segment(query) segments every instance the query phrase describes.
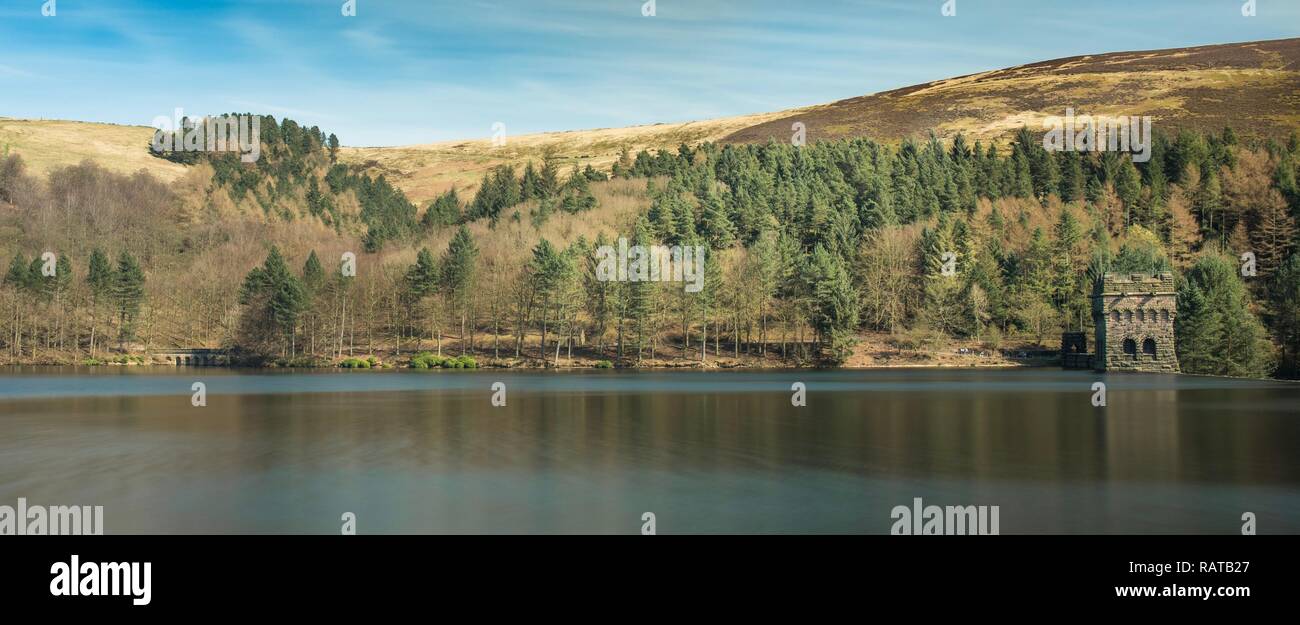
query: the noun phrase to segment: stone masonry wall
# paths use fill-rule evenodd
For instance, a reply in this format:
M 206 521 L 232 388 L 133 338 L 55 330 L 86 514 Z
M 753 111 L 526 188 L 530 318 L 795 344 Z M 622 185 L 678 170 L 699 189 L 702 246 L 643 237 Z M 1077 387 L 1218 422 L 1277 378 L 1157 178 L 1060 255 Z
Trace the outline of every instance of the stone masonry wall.
M 1117 371 L 1177 372 L 1179 368 L 1175 350 L 1173 326 L 1177 311 L 1177 299 L 1172 275 L 1168 273 L 1154 275 L 1136 274 L 1129 275 L 1106 274 L 1093 297 L 1093 313 L 1095 326 L 1097 354 L 1093 364 L 1100 371 Z

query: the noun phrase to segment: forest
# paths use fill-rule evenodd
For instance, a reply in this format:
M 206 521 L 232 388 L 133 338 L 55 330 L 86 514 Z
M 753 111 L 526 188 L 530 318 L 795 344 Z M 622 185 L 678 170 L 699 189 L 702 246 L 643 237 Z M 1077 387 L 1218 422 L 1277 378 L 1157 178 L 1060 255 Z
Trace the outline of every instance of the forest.
M 1296 253 L 1300 160 L 1298 137 L 1239 139 L 1232 129 L 1163 135 L 1157 123 L 1149 161 L 1137 163 L 1125 152 L 1050 152 L 1029 128 L 997 145 L 933 137 L 890 144 L 860 138 L 791 144 L 704 144 L 623 154 L 608 172 L 548 153 L 537 162 L 498 165 L 473 189 L 449 189 L 420 208 L 385 177 L 338 161 L 338 137 L 288 120 L 262 117 L 262 159 L 246 165 L 234 154 L 161 154 L 191 167 L 176 183 L 112 173 L 91 162 L 57 170 L 41 181 L 26 173 L 20 154 L 0 156 L 0 252 L 9 260 L 3 282 L 0 351 L 9 362 L 89 363 L 139 361 L 157 347 L 222 347 L 249 363 L 282 366 L 711 366 L 831 366 L 849 363 L 867 338 L 879 337 L 901 350 L 945 350 L 958 343 L 994 350 L 1011 345 L 1054 345 L 1062 330 L 1091 330 L 1092 283 L 1105 272 L 1175 272 L 1178 281 L 1177 352 L 1184 372 L 1256 377 L 1296 377 L 1300 332 L 1300 256 Z M 595 249 L 621 237 L 638 244 L 705 245 L 705 288 L 696 294 L 670 283 L 597 280 Z

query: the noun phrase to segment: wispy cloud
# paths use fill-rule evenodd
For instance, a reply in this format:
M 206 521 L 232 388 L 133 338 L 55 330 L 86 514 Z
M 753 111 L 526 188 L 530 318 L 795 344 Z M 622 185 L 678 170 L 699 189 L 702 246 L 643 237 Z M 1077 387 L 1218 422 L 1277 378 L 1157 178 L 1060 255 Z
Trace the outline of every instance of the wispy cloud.
M 359 1 L 355 18 L 340 15 L 341 0 L 213 0 L 199 4 L 157 0 L 121 0 L 110 3 L 61 3 L 56 19 L 6 4 L 0 20 L 0 114 L 143 123 L 178 106 L 194 112 L 239 109 L 274 114 L 325 127 L 350 144 L 403 144 L 488 135 L 493 121 L 506 121 L 512 133 L 643 124 L 775 110 L 835 100 L 942 78 L 1077 54 L 1300 36 L 1300 4 L 1270 2 L 1268 18 L 1241 19 L 1238 3 L 1189 3 L 1182 0 L 1096 0 L 1085 9 L 1034 0 L 959 0 L 958 17 L 941 17 L 941 0 L 821 0 L 817 2 L 658 0 L 656 17 L 641 16 L 642 0 L 471 0 L 459 3 L 416 0 Z

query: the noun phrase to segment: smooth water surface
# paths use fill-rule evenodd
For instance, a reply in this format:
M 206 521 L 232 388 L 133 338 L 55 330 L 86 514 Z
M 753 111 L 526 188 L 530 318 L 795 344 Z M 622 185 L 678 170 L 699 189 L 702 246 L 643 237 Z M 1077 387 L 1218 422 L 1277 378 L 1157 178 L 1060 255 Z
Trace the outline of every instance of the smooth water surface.
M 658 532 L 888 533 L 891 509 L 921 497 L 926 505 L 998 505 L 1001 533 L 1240 533 L 1242 512 L 1255 512 L 1260 533 L 1300 532 L 1300 384 L 1201 377 L 1032 370 L 914 369 L 835 371 L 365 371 L 293 372 L 191 368 L 26 368 L 0 369 L 0 504 L 103 505 L 105 533 L 338 533 L 342 512 L 356 513 L 359 533 L 638 533 L 643 512 L 655 512 Z M 807 384 L 807 407 L 791 406 L 791 383 Z M 1106 381 L 1108 406 L 1093 407 L 1091 385 Z M 191 384 L 206 383 L 207 406 L 191 407 Z M 492 386 L 497 380 L 506 384 L 507 406 L 491 406 Z

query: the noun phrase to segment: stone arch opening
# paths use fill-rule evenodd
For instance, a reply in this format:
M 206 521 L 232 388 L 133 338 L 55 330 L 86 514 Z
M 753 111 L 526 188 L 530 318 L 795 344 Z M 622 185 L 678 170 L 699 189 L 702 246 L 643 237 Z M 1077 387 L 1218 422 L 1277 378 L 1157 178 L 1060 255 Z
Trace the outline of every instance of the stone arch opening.
M 1149 356 L 1153 361 L 1157 356 L 1157 345 L 1155 340 L 1151 338 L 1146 338 L 1142 344 L 1142 352 L 1144 356 Z
M 1131 338 L 1126 338 L 1123 342 L 1122 347 L 1123 353 L 1127 356 L 1134 358 L 1136 358 L 1137 352 L 1137 345 L 1135 340 Z

